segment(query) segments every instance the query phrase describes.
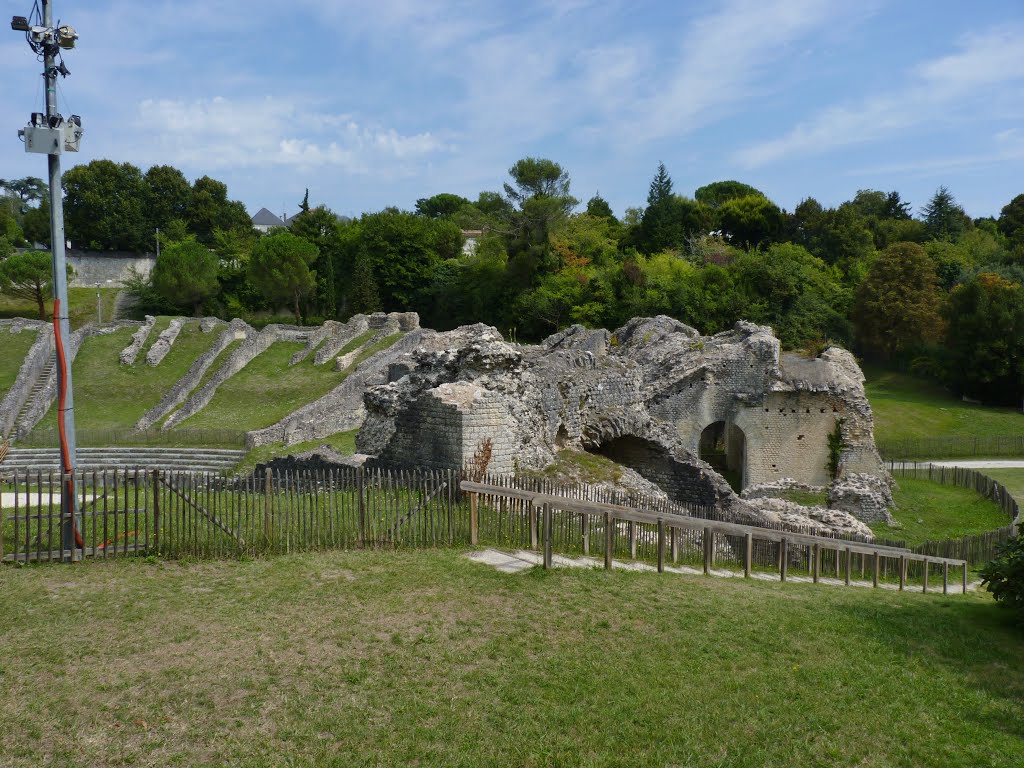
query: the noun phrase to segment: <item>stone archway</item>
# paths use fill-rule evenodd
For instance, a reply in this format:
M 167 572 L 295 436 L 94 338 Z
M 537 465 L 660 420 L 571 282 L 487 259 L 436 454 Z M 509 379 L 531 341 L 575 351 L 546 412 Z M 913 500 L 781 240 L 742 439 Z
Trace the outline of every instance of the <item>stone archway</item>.
M 723 421 L 712 422 L 702 430 L 699 442 L 699 456 L 721 474 L 738 493 L 746 484 L 746 438 L 742 430 L 735 423 Z

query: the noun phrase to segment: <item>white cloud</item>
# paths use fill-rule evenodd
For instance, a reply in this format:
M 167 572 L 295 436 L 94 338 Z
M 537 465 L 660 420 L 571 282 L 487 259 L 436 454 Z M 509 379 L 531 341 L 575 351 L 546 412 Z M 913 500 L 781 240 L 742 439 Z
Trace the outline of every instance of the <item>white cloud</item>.
M 397 170 L 403 163 L 420 160 L 436 153 L 450 151 L 450 147 L 429 132 L 405 136 L 394 129 L 360 124 L 349 115 L 310 112 L 308 103 L 287 99 L 264 98 L 247 100 L 217 97 L 192 101 L 146 100 L 139 105 L 136 121 L 138 133 L 153 139 L 160 161 L 200 168 L 239 168 L 269 166 L 289 166 L 308 167 L 329 165 L 354 174 Z
M 824 109 L 811 119 L 796 126 L 786 135 L 745 148 L 733 156 L 737 162 L 748 168 L 758 167 L 790 156 L 820 153 L 843 146 L 875 140 L 920 125 L 946 122 L 955 115 L 968 115 L 989 97 L 993 87 L 1024 79 L 1024 41 L 1021 28 L 1004 27 L 981 34 L 964 37 L 955 53 L 924 63 L 914 69 L 909 84 L 884 94 L 867 98 L 857 104 L 835 105 Z

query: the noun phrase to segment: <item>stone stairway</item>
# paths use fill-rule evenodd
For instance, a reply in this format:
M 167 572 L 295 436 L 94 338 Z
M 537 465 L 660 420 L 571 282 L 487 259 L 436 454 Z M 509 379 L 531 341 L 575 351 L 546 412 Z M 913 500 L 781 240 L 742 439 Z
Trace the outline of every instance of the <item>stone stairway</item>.
M 139 468 L 219 474 L 226 473 L 240 461 L 245 454 L 243 450 L 195 448 L 110 447 L 106 448 L 78 448 L 76 469 L 92 472 L 120 468 Z M 58 449 L 12 448 L 0 468 L 6 472 L 26 470 L 48 472 L 58 468 Z
M 135 297 L 129 291 L 121 289 L 116 295 L 113 307 L 111 321 L 130 319 L 131 315 L 136 303 Z
M 39 396 L 54 373 L 56 368 L 56 360 L 52 354 L 46 366 L 41 372 L 32 386 L 30 393 L 15 420 L 14 424 L 20 424 L 26 413 Z

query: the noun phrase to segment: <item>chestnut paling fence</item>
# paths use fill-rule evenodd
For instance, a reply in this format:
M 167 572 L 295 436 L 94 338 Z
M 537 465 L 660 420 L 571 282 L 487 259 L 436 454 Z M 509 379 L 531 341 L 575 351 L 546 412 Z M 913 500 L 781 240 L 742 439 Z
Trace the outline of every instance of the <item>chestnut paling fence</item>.
M 61 549 L 60 475 L 36 472 L 0 478 L 4 494 L 0 512 L 0 558 L 7 562 L 70 561 L 138 554 L 180 558 L 230 557 L 341 548 L 395 548 L 485 544 L 510 548 L 546 550 L 548 563 L 552 553 L 655 562 L 711 568 L 732 567 L 746 572 L 773 571 L 782 579 L 794 575 L 882 583 L 948 585 L 949 569 L 959 569 L 966 585 L 966 563 L 962 560 L 848 538 L 828 537 L 790 528 L 748 526 L 717 518 L 713 509 L 612 492 L 588 486 L 559 486 L 545 481 L 487 477 L 477 484 L 454 471 L 392 471 L 345 468 L 330 471 L 272 472 L 240 479 L 185 472 L 126 470 L 76 474 L 77 542 L 69 549 Z

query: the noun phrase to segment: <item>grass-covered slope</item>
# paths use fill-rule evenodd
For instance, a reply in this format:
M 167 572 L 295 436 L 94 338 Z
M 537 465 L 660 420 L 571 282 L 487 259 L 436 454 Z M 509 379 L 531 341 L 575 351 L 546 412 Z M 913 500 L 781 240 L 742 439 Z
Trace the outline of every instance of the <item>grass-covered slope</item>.
M 950 437 L 1024 436 L 1024 414 L 1010 408 L 997 408 L 963 402 L 932 382 L 912 376 L 865 365 L 865 389 L 874 414 L 876 439 L 881 441 Z
M 655 574 L 566 570 L 509 575 L 469 562 L 453 551 L 336 553 L 196 564 L 126 562 L 0 570 L 0 615 L 19 617 L 0 626 L 5 694 L 0 700 L 0 751 L 7 766 L 69 765 L 642 766 L 949 768 L 1017 768 L 1024 763 L 1024 636 L 986 595 L 927 595 Z
M 16 381 L 19 370 L 30 348 L 37 338 L 37 332 L 30 330 L 24 330 L 17 334 L 12 334 L 5 330 L 0 330 L 0 401 L 4 397 Z
M 144 412 L 157 403 L 168 389 L 181 378 L 197 357 L 207 350 L 216 339 L 216 333 L 202 333 L 197 320 L 185 324 L 167 355 L 157 367 L 150 367 L 145 361 L 146 353 L 156 339 L 159 332 L 167 327 L 170 318 L 159 318 L 134 366 L 120 365 L 119 354 L 130 342 L 134 328 L 124 328 L 107 335 L 89 337 L 84 340 L 73 365 L 76 426 L 84 430 L 130 429 Z M 35 430 L 50 430 L 56 427 L 56 412 L 52 407 Z
M 221 385 L 211 401 L 204 409 L 181 423 L 181 428 L 225 429 L 246 431 L 265 427 L 275 423 L 301 406 L 325 394 L 344 380 L 345 373 L 335 371 L 332 365 L 314 366 L 311 355 L 295 366 L 288 366 L 291 357 L 306 346 L 302 343 L 290 342 L 276 342 Z
M 875 523 L 871 527 L 876 536 L 889 540 L 899 540 L 913 546 L 929 541 L 952 539 L 988 532 L 1007 525 L 1010 521 L 998 504 L 970 489 L 936 483 L 929 480 L 899 477 L 897 481 L 898 487 L 894 494 L 895 507 L 890 511 L 897 526 Z
M 69 311 L 69 323 L 74 330 L 90 322 L 97 323 L 97 288 L 80 287 L 68 289 Z M 33 302 L 8 294 L 0 293 L 0 318 L 24 317 L 38 320 L 38 308 Z M 116 288 L 99 288 L 103 322 L 109 322 L 113 316 L 113 308 L 116 296 L 120 289 Z M 52 302 L 47 302 L 47 312 L 52 312 Z

